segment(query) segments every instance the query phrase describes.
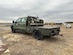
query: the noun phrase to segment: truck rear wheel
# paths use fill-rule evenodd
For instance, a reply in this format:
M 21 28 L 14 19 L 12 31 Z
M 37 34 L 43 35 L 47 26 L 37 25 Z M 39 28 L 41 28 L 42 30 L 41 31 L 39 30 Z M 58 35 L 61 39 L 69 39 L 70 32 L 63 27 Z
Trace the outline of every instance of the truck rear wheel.
M 35 39 L 42 40 L 43 38 L 43 36 L 42 36 L 40 31 L 35 31 L 33 32 L 33 36 Z

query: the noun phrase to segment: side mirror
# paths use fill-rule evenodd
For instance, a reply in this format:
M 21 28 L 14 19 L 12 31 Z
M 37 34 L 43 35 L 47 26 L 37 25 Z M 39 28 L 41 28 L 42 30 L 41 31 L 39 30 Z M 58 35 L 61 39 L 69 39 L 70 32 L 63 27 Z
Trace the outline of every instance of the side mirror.
M 12 23 L 16 23 L 14 21 L 14 19 Z

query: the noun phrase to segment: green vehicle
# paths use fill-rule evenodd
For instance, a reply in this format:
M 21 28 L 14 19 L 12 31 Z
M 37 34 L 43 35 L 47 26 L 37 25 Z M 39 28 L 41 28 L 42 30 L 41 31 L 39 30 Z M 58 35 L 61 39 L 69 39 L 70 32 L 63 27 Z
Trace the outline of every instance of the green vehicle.
M 56 26 L 54 26 L 44 25 L 44 21 L 43 20 L 38 18 L 39 17 L 28 16 L 27 17 L 23 17 L 19 18 L 15 21 L 13 21 L 13 25 L 11 25 L 11 29 L 13 33 L 19 32 L 30 33 L 34 35 L 32 36 L 36 39 L 40 40 L 44 38 L 46 36 L 52 36 L 59 35 L 60 29 L 60 27 Z

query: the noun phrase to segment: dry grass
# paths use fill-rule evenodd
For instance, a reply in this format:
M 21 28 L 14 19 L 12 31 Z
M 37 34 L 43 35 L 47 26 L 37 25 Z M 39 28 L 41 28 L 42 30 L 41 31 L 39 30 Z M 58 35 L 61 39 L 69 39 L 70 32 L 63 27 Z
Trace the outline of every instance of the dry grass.
M 11 33 L 10 29 L 9 28 L 7 32 L 7 30 L 2 30 L 4 31 L 0 32 L 2 36 L 3 34 L 3 36 L 8 44 L 11 46 L 9 47 L 11 55 L 73 55 L 73 28 L 69 29 L 66 29 L 62 24 L 61 28 L 61 32 L 59 33 L 64 35 L 62 36 L 58 36 L 47 38 L 43 40 L 37 40 L 32 37 L 32 35 L 24 34 L 15 33 Z

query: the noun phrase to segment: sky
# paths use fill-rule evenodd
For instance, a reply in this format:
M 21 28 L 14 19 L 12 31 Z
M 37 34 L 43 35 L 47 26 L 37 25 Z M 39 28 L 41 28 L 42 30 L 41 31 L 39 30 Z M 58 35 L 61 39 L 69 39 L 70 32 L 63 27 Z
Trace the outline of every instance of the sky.
M 73 0 L 0 0 L 0 22 L 12 22 L 12 20 L 15 20 L 20 17 L 31 16 L 39 16 L 39 18 L 44 19 L 46 23 L 47 22 L 62 22 L 69 21 L 73 21 Z

